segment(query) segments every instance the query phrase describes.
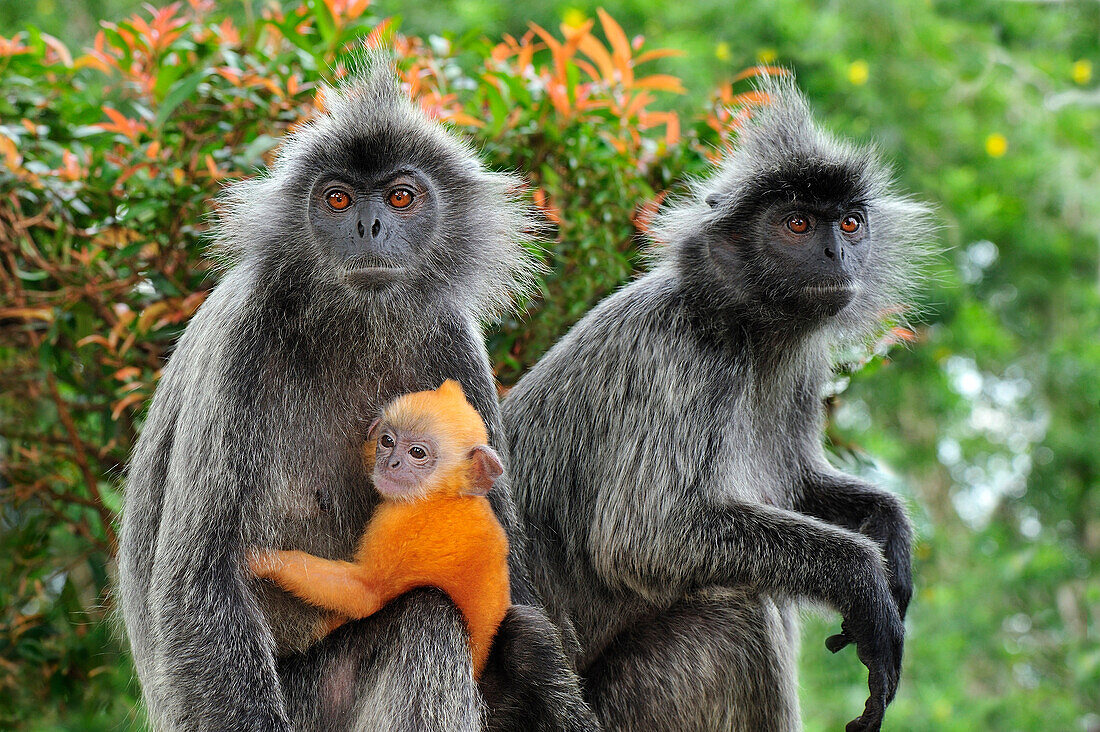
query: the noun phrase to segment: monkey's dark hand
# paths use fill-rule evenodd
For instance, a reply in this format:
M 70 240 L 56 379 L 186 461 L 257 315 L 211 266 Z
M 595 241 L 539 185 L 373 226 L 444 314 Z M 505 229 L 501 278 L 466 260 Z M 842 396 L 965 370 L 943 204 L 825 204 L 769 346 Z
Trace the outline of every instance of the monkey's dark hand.
M 862 715 L 846 725 L 846 732 L 873 732 L 880 729 L 886 707 L 894 698 L 899 681 L 903 648 L 904 630 L 902 622 L 885 577 L 880 577 L 881 582 L 877 582 L 867 598 L 853 603 L 844 615 L 841 634 L 832 636 L 826 640 L 826 646 L 834 653 L 846 646 L 850 640 L 855 643 L 859 659 L 868 669 L 869 696 Z
M 891 502 L 878 508 L 859 527 L 858 532 L 874 540 L 882 550 L 887 568 L 890 592 L 896 605 L 899 617 L 904 620 L 913 591 L 911 560 L 911 529 L 903 511 L 900 506 Z M 826 642 L 828 649 L 835 653 L 850 644 L 854 640 L 843 625 L 842 632 L 829 637 Z

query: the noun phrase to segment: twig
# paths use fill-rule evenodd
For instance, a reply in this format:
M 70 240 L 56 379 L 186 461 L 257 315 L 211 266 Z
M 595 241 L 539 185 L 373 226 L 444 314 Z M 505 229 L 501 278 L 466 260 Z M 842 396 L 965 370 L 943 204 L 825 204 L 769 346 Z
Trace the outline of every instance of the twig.
M 110 552 L 112 556 L 117 552 L 117 538 L 112 525 L 112 516 L 111 512 L 104 503 L 94 475 L 90 468 L 83 443 L 78 434 L 70 413 L 58 390 L 55 378 L 52 373 L 47 373 L 46 380 L 53 401 L 58 412 L 59 417 L 69 436 L 74 452 L 75 461 L 81 471 L 90 492 L 96 504 L 96 510 L 99 515 L 104 527 L 105 533 L 108 539 Z

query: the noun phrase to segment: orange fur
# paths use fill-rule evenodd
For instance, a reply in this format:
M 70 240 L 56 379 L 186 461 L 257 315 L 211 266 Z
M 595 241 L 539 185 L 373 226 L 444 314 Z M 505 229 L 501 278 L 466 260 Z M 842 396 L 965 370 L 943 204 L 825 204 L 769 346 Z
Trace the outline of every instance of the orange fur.
M 488 444 L 484 422 L 467 401 L 458 383 L 448 379 L 439 389 L 402 396 L 386 409 L 383 419 L 391 424 L 430 433 L 441 444 L 440 453 L 452 458 L 441 462 L 427 496 L 412 501 L 383 501 L 370 520 L 352 562 L 324 559 L 298 551 L 253 552 L 249 560 L 253 571 L 307 602 L 338 614 L 322 623 L 317 634 L 322 637 L 347 619 L 367 617 L 398 596 L 416 587 L 439 587 L 451 597 L 465 618 L 470 636 L 470 648 L 475 678 L 481 676 L 494 635 L 510 604 L 507 558 L 508 540 L 485 496 L 467 494 L 470 484 L 468 452 L 475 446 Z M 366 457 L 373 462 L 374 446 L 372 441 L 365 448 Z

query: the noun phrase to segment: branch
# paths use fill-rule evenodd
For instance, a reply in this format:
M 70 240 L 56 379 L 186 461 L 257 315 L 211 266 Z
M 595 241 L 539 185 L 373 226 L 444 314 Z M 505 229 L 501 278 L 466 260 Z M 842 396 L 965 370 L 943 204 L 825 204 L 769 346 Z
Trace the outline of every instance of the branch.
M 47 385 L 61 421 L 68 435 L 74 451 L 74 459 L 81 472 L 95 503 L 95 508 L 103 524 L 112 556 L 117 552 L 117 538 L 112 525 L 112 516 L 111 512 L 104 503 L 95 477 L 90 467 L 83 443 L 79 436 L 70 413 L 58 390 L 55 378 L 51 372 L 46 374 Z

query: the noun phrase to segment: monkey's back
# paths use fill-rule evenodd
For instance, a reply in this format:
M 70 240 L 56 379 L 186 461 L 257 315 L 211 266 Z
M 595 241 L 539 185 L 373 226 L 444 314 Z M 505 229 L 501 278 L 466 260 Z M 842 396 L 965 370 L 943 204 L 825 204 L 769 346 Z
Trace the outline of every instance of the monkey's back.
M 493 638 L 511 602 L 508 569 L 508 540 L 487 499 L 479 496 L 433 496 L 411 502 L 383 502 L 369 522 L 355 559 L 378 583 L 377 588 L 384 603 L 416 587 L 437 587 L 448 594 L 465 617 L 470 635 L 470 647 L 475 676 L 479 675 L 486 662 Z

